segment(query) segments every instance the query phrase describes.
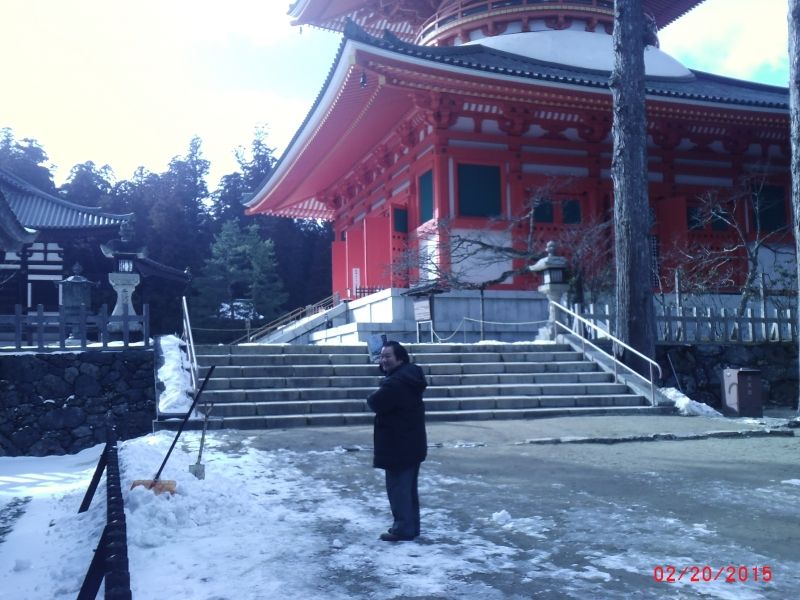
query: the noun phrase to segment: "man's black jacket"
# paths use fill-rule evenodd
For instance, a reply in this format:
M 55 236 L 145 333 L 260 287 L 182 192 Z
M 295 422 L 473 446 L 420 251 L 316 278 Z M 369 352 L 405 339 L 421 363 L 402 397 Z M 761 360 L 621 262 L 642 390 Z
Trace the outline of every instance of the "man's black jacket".
M 404 363 L 383 379 L 378 390 L 372 393 L 367 400 L 369 407 L 375 412 L 374 437 L 374 468 L 393 469 L 409 467 L 424 461 L 427 455 L 427 441 L 425 425 L 425 412 L 422 395 L 428 384 L 420 367 L 412 363 Z

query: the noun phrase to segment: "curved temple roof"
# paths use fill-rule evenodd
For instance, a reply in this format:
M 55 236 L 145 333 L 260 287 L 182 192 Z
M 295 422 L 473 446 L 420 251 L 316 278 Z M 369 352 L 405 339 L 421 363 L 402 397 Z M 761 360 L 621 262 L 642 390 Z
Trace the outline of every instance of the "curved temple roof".
M 87 207 L 71 203 L 41 191 L 8 171 L 0 169 L 0 190 L 20 224 L 31 229 L 94 229 L 117 228 L 122 222 L 130 219 L 131 215 L 119 215 L 101 212 L 99 208 Z
M 9 206 L 2 191 L 0 191 L 0 251 L 17 251 L 25 244 L 33 242 L 36 236 L 36 232 L 23 227 Z
M 390 34 L 378 39 L 352 23 L 348 27 L 338 55 L 323 87 L 308 115 L 269 176 L 246 204 L 248 214 L 266 213 L 292 217 L 332 219 L 335 211 L 317 195 L 353 166 L 344 163 L 372 147 L 387 122 L 401 118 L 408 110 L 410 100 L 398 86 L 376 86 L 375 72 L 369 76 L 365 87 L 358 78 L 364 71 L 358 64 L 373 63 L 373 70 L 386 64 L 425 74 L 426 79 L 437 73 L 449 80 L 469 81 L 490 80 L 511 90 L 537 85 L 609 94 L 609 71 L 557 64 L 489 47 L 480 43 L 450 47 L 429 47 L 407 43 Z M 646 90 L 650 100 L 765 113 L 788 114 L 788 89 L 687 70 L 688 76 L 647 76 Z M 318 143 L 321 136 L 330 141 L 335 140 L 336 152 L 330 153 L 330 144 Z

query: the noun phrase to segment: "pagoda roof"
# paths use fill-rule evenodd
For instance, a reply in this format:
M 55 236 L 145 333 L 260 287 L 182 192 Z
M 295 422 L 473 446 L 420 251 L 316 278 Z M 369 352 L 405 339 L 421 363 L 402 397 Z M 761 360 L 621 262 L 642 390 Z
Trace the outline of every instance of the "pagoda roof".
M 379 35 L 386 29 L 405 41 L 414 41 L 418 31 L 426 21 L 436 15 L 438 10 L 446 7 L 442 0 L 298 0 L 288 9 L 294 25 L 309 25 L 340 32 L 344 32 L 348 20 L 352 20 L 371 34 Z M 642 0 L 644 11 L 654 17 L 657 27 L 664 28 L 706 0 Z M 532 5 L 537 3 L 527 2 Z
M 0 191 L 19 223 L 26 228 L 38 230 L 80 230 L 117 229 L 121 223 L 130 219 L 132 215 L 121 215 L 102 212 L 99 208 L 82 206 L 64 200 L 38 189 L 5 169 L 0 169 Z
M 491 85 L 504 90 L 511 98 L 535 87 L 547 89 L 559 88 L 579 93 L 602 94 L 610 99 L 609 72 L 549 63 L 476 44 L 447 47 L 421 46 L 405 42 L 388 32 L 381 38 L 373 36 L 351 22 L 346 30 L 336 58 L 322 89 L 307 116 L 270 174 L 246 204 L 248 214 L 266 213 L 289 217 L 333 219 L 336 210 L 317 195 L 355 168 L 354 160 L 365 155 L 404 119 L 413 108 L 413 101 L 402 83 L 388 84 L 375 74 L 381 66 L 393 72 L 415 73 L 427 83 L 413 91 L 435 91 L 437 85 L 450 92 L 469 94 L 470 90 Z M 743 111 L 788 114 L 788 89 L 689 70 L 687 77 L 646 77 L 646 91 L 649 101 Z

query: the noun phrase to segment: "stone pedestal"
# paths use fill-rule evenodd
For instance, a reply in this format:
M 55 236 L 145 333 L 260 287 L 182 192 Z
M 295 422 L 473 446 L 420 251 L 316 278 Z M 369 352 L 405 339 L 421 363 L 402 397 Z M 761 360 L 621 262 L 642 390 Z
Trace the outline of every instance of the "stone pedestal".
M 539 335 L 540 339 L 555 340 L 558 333 L 556 323 L 558 317 L 557 310 L 553 304 L 560 302 L 563 295 L 567 291 L 569 286 L 566 284 L 545 284 L 538 287 L 537 290 L 545 295 L 549 299 L 548 310 L 548 325 L 540 329 Z
M 540 330 L 539 338 L 555 340 L 557 333 L 556 321 L 558 317 L 554 302 L 560 302 L 561 298 L 569 289 L 566 276 L 567 266 L 566 258 L 555 255 L 556 246 L 555 242 L 551 241 L 546 244 L 547 255 L 528 268 L 533 272 L 539 272 L 543 274 L 544 284 L 538 287 L 538 291 L 546 295 L 549 301 L 549 314 L 548 325 Z
M 136 315 L 132 302 L 132 295 L 136 287 L 140 281 L 140 275 L 137 273 L 126 273 L 114 272 L 109 274 L 109 281 L 117 295 L 116 303 L 111 316 L 122 316 L 126 314 L 130 316 Z M 108 326 L 109 331 L 116 333 L 122 332 L 124 327 L 123 322 L 110 322 Z M 130 332 L 143 330 L 140 323 L 129 322 L 128 329 Z

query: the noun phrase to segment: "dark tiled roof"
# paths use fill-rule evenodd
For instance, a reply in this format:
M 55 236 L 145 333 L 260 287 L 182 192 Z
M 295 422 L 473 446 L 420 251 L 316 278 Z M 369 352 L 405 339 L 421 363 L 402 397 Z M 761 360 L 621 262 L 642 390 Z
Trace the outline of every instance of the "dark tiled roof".
M 33 242 L 36 236 L 36 232 L 25 229 L 19 221 L 9 206 L 2 191 L 0 191 L 0 251 L 16 251 L 20 249 L 22 245 Z
M 117 228 L 124 221 L 130 219 L 131 215 L 118 215 L 101 212 L 98 208 L 81 206 L 66 201 L 37 189 L 10 172 L 0 169 L 0 190 L 17 219 L 23 226 L 33 229 L 92 229 Z
M 144 276 L 154 276 L 186 283 L 192 280 L 190 273 L 186 270 L 180 270 L 163 264 L 146 257 L 137 257 L 133 259 L 136 267 L 136 270 Z
M 591 89 L 608 89 L 610 72 L 589 70 L 548 63 L 479 45 L 448 47 L 421 46 L 402 41 L 387 30 L 382 38 L 372 36 L 350 20 L 345 28 L 342 40 L 324 83 L 307 115 L 270 173 L 259 184 L 255 190 L 262 189 L 281 165 L 323 99 L 342 56 L 348 40 L 353 40 L 375 47 L 422 60 L 507 76 L 581 86 Z M 788 88 L 755 83 L 692 70 L 692 78 L 648 77 L 646 81 L 647 93 L 652 96 L 662 96 L 665 100 L 678 99 L 760 108 L 788 110 L 789 99 Z M 242 199 L 243 205 L 253 201 L 256 193 Z
M 590 88 L 608 88 L 609 72 L 578 68 L 549 63 L 475 44 L 452 47 L 428 47 L 407 43 L 390 34 L 380 38 L 374 37 L 352 24 L 345 31 L 346 37 L 386 50 L 418 59 L 507 76 L 583 86 Z M 769 108 L 788 109 L 788 89 L 724 77 L 698 71 L 690 71 L 694 76 L 690 78 L 650 77 L 646 79 L 647 94 L 656 96 Z

